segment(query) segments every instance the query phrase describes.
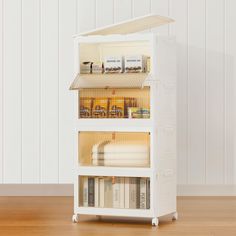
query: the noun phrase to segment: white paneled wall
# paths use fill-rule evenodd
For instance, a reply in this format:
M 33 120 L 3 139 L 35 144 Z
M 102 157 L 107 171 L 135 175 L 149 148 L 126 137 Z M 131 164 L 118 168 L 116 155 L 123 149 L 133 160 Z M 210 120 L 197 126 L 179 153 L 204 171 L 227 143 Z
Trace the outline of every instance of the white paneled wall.
M 156 13 L 173 17 L 177 22 L 169 26 L 164 26 L 152 30 L 161 35 L 175 34 L 177 41 L 178 73 L 178 184 L 183 185 L 211 185 L 236 184 L 236 177 L 235 138 L 235 111 L 236 99 L 235 95 L 236 45 L 236 29 L 234 23 L 236 19 L 236 0 L 100 0 L 0 0 L 0 155 L 0 183 L 72 183 L 73 105 L 72 95 L 68 88 L 73 76 L 73 45 L 72 34 L 150 13 Z

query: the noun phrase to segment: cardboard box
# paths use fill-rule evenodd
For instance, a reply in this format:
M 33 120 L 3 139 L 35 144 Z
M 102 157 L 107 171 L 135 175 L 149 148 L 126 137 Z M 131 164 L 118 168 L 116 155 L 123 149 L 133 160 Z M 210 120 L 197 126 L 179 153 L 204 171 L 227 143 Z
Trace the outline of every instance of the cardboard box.
M 99 74 L 103 73 L 103 63 L 101 62 L 93 62 L 92 67 L 92 73 L 95 74 Z
M 93 98 L 89 97 L 81 97 L 80 100 L 80 118 L 91 118 L 92 116 L 92 110 L 93 102 Z
M 132 97 L 125 97 L 125 103 L 124 101 L 125 105 L 125 109 L 124 114 L 125 118 L 128 118 L 128 108 L 131 107 L 137 107 L 137 99 Z
M 125 67 L 125 71 L 126 73 L 130 73 L 145 72 L 145 67 L 144 56 L 140 55 L 133 55 L 131 56 L 125 56 L 124 61 Z
M 107 56 L 109 57 L 105 57 L 104 64 L 104 72 L 107 73 L 122 73 L 123 71 L 123 60 L 122 56 Z
M 137 107 L 129 107 L 128 110 L 128 117 L 131 118 L 150 118 L 150 109 Z
M 109 118 L 124 118 L 124 110 L 125 106 L 124 101 L 124 97 L 113 97 L 115 98 L 110 98 L 109 101 Z
M 92 63 L 93 62 L 82 62 L 80 66 L 80 74 L 90 74 L 91 73 Z
M 107 118 L 108 112 L 108 98 L 104 97 L 105 98 L 94 98 L 92 112 L 92 117 L 95 118 Z

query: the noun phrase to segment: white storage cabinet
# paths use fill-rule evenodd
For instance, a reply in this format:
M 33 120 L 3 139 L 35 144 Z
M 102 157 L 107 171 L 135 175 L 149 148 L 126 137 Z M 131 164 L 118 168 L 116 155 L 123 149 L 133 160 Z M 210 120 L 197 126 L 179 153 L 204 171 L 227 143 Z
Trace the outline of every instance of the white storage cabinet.
M 115 216 L 152 218 L 152 225 L 158 225 L 158 217 L 171 214 L 173 219 L 177 219 L 176 204 L 176 76 L 175 43 L 174 37 L 163 37 L 153 33 L 136 33 L 144 30 L 170 23 L 172 19 L 155 15 L 148 15 L 143 17 L 137 18 L 81 34 L 74 37 L 74 72 L 75 78 L 70 89 L 75 90 L 75 116 L 74 171 L 74 209 L 73 222 L 78 222 L 81 214 L 101 216 Z M 82 202 L 83 194 L 83 188 L 80 183 L 83 176 L 142 177 L 150 178 L 150 209 L 138 209 L 94 207 L 83 206 Z M 147 138 L 150 149 L 149 165 L 144 167 L 129 166 L 129 167 L 97 166 L 91 165 L 91 148 L 94 143 L 108 137 L 133 141 Z M 79 109 L 80 96 L 111 96 L 115 93 L 119 96 L 134 96 L 142 105 L 150 108 L 150 118 L 145 119 L 113 118 L 80 118 Z M 80 65 L 82 61 L 101 61 L 108 55 L 135 55 L 137 54 L 150 56 L 150 72 L 140 73 L 100 74 L 80 74 Z

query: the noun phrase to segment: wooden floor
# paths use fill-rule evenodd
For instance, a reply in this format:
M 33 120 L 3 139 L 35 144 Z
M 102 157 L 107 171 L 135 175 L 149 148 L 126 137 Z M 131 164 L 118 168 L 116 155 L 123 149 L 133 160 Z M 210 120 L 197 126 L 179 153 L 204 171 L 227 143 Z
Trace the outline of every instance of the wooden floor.
M 229 236 L 236 236 L 236 197 L 184 197 L 178 198 L 178 204 L 179 220 L 172 222 L 169 218 L 163 219 L 160 223 L 159 227 L 152 227 L 149 221 L 141 221 L 114 219 L 103 219 L 100 221 L 91 216 L 81 216 L 81 221 L 77 224 L 71 223 L 71 218 L 73 210 L 73 201 L 71 197 L 0 197 L 0 236 L 35 236 L 69 236 L 73 235 L 82 236 L 129 236 L 133 235 L 138 236 L 147 236 L 156 235 L 165 236 L 169 235 L 186 236 L 206 235 Z

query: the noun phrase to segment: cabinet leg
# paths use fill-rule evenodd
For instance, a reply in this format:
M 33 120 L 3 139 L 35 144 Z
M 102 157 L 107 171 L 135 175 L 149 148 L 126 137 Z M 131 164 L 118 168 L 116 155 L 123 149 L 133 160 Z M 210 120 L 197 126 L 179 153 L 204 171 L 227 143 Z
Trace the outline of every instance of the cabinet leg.
M 178 218 L 178 213 L 176 211 L 174 214 L 173 212 L 172 220 L 177 220 Z
M 158 218 L 156 217 L 154 218 L 152 218 L 152 225 L 154 226 L 158 226 L 159 222 Z
M 72 222 L 74 223 L 78 223 L 79 219 L 79 215 L 78 214 L 74 214 L 72 217 Z

